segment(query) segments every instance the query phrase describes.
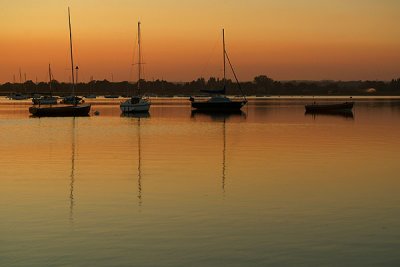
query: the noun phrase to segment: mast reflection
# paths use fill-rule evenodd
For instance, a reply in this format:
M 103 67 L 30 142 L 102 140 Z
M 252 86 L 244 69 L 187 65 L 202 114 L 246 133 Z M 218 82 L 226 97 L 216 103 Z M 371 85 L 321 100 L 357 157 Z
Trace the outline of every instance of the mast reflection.
M 70 212 L 69 217 L 70 215 L 70 221 L 73 222 L 73 217 L 74 199 L 74 195 L 75 169 L 75 145 L 76 147 L 75 140 L 75 133 L 76 121 L 75 123 L 76 118 L 74 116 L 72 119 L 72 143 L 71 141 L 72 147 L 71 165 L 70 182 Z
M 137 176 L 137 190 L 138 206 L 142 206 L 143 202 L 142 189 L 142 162 L 141 141 L 141 119 L 147 118 L 151 117 L 150 116 L 149 112 L 144 112 L 142 113 L 125 113 L 127 114 L 122 113 L 120 117 L 136 118 L 137 120 L 137 126 L 138 146 L 138 155 Z
M 137 126 L 138 135 L 138 203 L 140 207 L 142 204 L 142 186 L 141 181 L 142 181 L 141 162 L 141 138 L 140 127 L 141 119 L 140 117 L 137 118 L 138 128 Z
M 231 120 L 239 119 L 239 121 L 247 118 L 246 113 L 241 111 L 238 112 L 222 113 L 203 112 L 196 110 L 192 110 L 191 114 L 191 118 L 195 120 L 202 121 L 207 121 L 210 119 L 215 122 L 222 122 L 222 170 L 221 177 L 222 175 L 221 184 L 223 194 L 225 194 L 226 184 L 227 179 L 226 174 L 227 167 L 226 160 L 227 143 L 226 138 L 226 123 L 227 119 L 233 119 Z

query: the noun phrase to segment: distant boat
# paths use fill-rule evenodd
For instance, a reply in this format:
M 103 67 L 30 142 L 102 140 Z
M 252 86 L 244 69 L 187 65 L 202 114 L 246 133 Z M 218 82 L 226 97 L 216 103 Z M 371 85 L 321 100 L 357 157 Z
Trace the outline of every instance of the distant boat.
M 29 108 L 29 112 L 34 116 L 43 117 L 61 117 L 74 116 L 72 117 L 79 116 L 88 116 L 91 108 L 91 104 L 81 104 L 76 100 L 80 98 L 75 97 L 75 86 L 74 67 L 72 43 L 72 35 L 70 13 L 70 9 L 68 8 L 69 31 L 70 41 L 71 70 L 72 78 L 72 103 L 67 103 L 70 105 L 56 106 L 43 107 L 37 106 L 33 106 Z
M 25 94 L 20 93 L 16 92 L 12 93 L 6 97 L 12 100 L 26 100 L 30 98 L 26 93 Z M 20 85 L 22 85 L 22 76 L 21 69 L 19 69 L 19 75 Z M 24 84 L 25 91 L 26 92 L 26 84 Z M 26 81 L 26 74 L 25 76 L 25 83 Z
M 145 97 L 140 95 L 141 70 L 142 66 L 141 43 L 141 27 L 140 29 L 141 24 L 139 20 L 138 25 L 138 54 L 139 52 L 138 59 L 138 72 L 137 91 L 137 95 L 133 95 L 131 98 L 120 104 L 120 106 L 121 112 L 126 113 L 133 113 L 148 112 L 150 108 L 151 104 L 148 98 Z
M 197 110 L 207 112 L 236 112 L 240 110 L 247 103 L 247 99 L 242 91 L 241 87 L 227 53 L 225 45 L 225 39 L 224 28 L 222 32 L 223 40 L 223 64 L 224 68 L 223 71 L 224 75 L 223 80 L 224 84 L 222 89 L 218 90 L 203 90 L 201 91 L 209 94 L 213 94 L 213 96 L 207 99 L 204 99 L 192 97 L 188 98 L 191 102 L 191 107 Z M 227 59 L 235 78 L 237 83 L 242 94 L 242 98 L 236 99 L 231 99 L 226 96 L 226 61 Z
M 40 97 L 32 98 L 32 103 L 35 105 L 53 105 L 57 104 L 57 97 L 49 96 L 42 96 Z
M 111 98 L 115 99 L 121 97 L 118 95 L 106 95 L 103 97 L 107 98 Z
M 83 97 L 90 99 L 94 99 L 98 97 L 94 94 L 88 94 L 90 95 L 86 95 Z
M 304 105 L 307 113 L 310 113 L 315 112 L 313 113 L 320 112 L 333 112 L 344 111 L 342 112 L 348 111 L 352 111 L 354 104 L 354 102 L 335 103 L 329 104 L 318 104 L 314 102 L 313 104 Z
M 91 79 L 89 83 L 90 91 L 89 89 L 89 94 L 84 96 L 85 98 L 90 99 L 96 99 L 97 97 L 97 95 L 93 93 L 93 89 L 92 91 L 93 87 L 92 89 L 94 82 L 93 77 L 91 77 Z
M 8 98 L 12 100 L 26 100 L 30 98 L 29 96 L 24 94 L 18 93 L 13 93 L 9 95 Z
M 68 104 L 72 105 L 76 104 L 80 104 L 84 103 L 84 101 L 82 97 L 76 96 L 66 96 L 68 97 L 64 97 L 61 102 L 63 104 Z
M 51 66 L 49 63 L 49 70 L 48 68 L 49 74 L 49 86 L 50 96 L 44 96 L 36 97 L 32 98 L 32 103 L 35 105 L 52 105 L 57 104 L 57 97 L 53 97 L 52 94 L 52 87 L 51 89 L 52 77 Z

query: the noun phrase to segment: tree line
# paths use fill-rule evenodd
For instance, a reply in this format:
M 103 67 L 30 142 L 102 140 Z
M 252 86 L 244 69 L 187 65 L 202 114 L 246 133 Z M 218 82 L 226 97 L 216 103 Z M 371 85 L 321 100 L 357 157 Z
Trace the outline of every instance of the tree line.
M 258 75 L 252 81 L 240 82 L 240 86 L 246 95 L 268 96 L 273 95 L 400 95 L 400 78 L 389 81 L 332 81 L 328 80 L 324 81 L 276 81 L 265 75 Z M 225 82 L 221 79 L 212 77 L 207 80 L 203 78 L 199 78 L 189 82 L 170 82 L 163 80 L 155 80 L 151 81 L 145 80 L 140 81 L 141 94 L 163 96 L 183 95 L 182 96 L 205 94 L 200 90 L 218 90 L 223 88 Z M 49 83 L 44 82 L 36 83 L 30 80 L 23 83 L 6 83 L 0 85 L 0 95 L 7 95 L 18 92 L 31 95 L 38 94 L 50 94 L 63 96 L 71 94 L 71 83 L 59 82 L 55 80 L 51 81 L 51 92 Z M 75 85 L 75 91 L 77 95 L 87 95 L 91 94 L 102 95 L 114 95 L 129 96 L 137 93 L 137 83 L 131 83 L 126 81 L 120 82 L 111 82 L 107 80 L 100 80 L 87 83 L 79 83 Z M 229 79 L 225 81 L 226 91 L 228 95 L 240 95 L 241 93 L 236 83 Z

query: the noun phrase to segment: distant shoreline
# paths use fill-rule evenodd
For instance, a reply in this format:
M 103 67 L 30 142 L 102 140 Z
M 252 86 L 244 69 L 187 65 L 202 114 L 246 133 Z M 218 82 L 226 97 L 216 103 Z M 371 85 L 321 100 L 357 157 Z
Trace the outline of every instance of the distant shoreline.
M 364 101 L 372 102 L 393 101 L 400 102 L 400 96 L 297 96 L 247 96 L 250 105 L 257 105 L 257 103 L 264 104 L 271 102 L 279 103 L 281 101 L 287 103 L 304 103 L 312 101 L 345 101 L 366 102 Z M 153 105 L 190 105 L 189 97 L 185 96 L 165 97 L 160 96 L 158 97 L 149 97 Z M 111 99 L 101 96 L 95 99 L 85 99 L 85 102 L 94 105 L 118 105 L 126 98 L 120 97 Z M 31 99 L 21 100 L 10 100 L 4 96 L 0 96 L 0 105 L 32 105 Z
M 227 95 L 240 95 L 243 93 L 247 96 L 328 96 L 400 96 L 400 78 L 389 81 L 331 81 L 327 80 L 321 81 L 276 81 L 264 75 L 260 75 L 255 77 L 253 81 L 240 82 L 239 85 L 231 80 L 224 81 L 217 78 L 211 78 L 207 80 L 201 78 L 188 82 L 175 83 L 162 80 L 152 80 L 154 81 L 140 80 L 141 89 L 140 94 L 165 97 L 204 95 L 203 90 L 219 90 L 225 87 Z M 35 94 L 46 95 L 52 94 L 62 96 L 66 96 L 71 94 L 72 85 L 69 83 L 59 82 L 54 79 L 51 83 L 51 92 L 49 82 L 40 82 L 36 84 L 32 81 L 27 81 L 23 83 L 6 83 L 0 85 L 0 95 L 5 96 L 15 93 L 25 94 L 31 96 Z M 137 84 L 125 81 L 121 82 L 111 82 L 104 80 L 102 81 L 92 81 L 88 83 L 79 83 L 75 85 L 75 89 L 76 95 L 84 96 L 93 94 L 102 96 L 106 95 L 127 96 L 137 94 Z

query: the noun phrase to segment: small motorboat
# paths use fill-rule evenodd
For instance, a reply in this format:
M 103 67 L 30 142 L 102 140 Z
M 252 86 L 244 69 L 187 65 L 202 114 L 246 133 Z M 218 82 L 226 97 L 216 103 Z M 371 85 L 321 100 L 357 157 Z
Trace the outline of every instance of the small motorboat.
M 352 111 L 354 104 L 354 102 L 335 103 L 325 104 L 318 104 L 314 102 L 313 104 L 304 105 L 307 113 L 326 112 L 334 112 L 343 111 L 341 112 L 348 111 Z

